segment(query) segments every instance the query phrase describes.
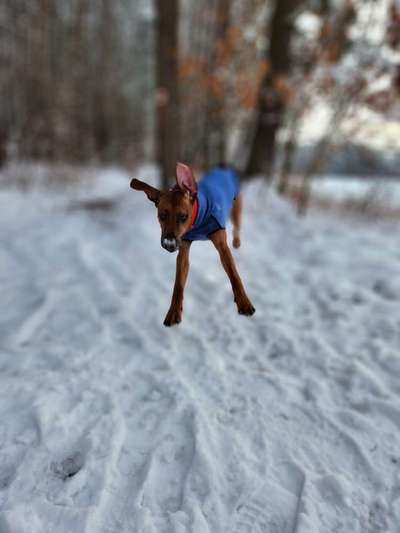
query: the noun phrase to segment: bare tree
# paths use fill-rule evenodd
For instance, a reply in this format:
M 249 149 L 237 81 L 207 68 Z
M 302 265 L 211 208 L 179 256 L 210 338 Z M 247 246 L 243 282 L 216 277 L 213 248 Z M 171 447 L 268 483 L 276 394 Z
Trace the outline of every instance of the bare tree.
M 8 156 L 29 159 L 51 159 L 81 161 L 96 158 L 105 161 L 113 160 L 124 161 L 129 153 L 131 161 L 140 159 L 142 152 L 138 142 L 143 144 L 145 116 L 149 116 L 152 97 L 149 85 L 154 88 L 153 79 L 150 74 L 153 68 L 153 47 L 149 46 L 147 35 L 152 34 L 150 15 L 144 11 L 143 4 L 129 0 L 114 2 L 106 0 L 72 0 L 67 3 L 62 0 L 1 0 L 0 5 L 0 161 Z M 144 27 L 147 32 L 145 39 L 139 33 Z
M 179 110 L 178 58 L 178 21 L 179 17 L 178 0 L 157 0 L 156 4 L 157 8 L 157 71 L 156 75 L 157 95 L 157 158 L 161 171 L 161 179 L 163 187 L 167 187 L 174 174 L 176 163 L 179 157 L 180 135 Z
M 212 92 L 208 101 L 208 118 L 210 125 L 209 129 L 210 133 L 207 164 L 215 164 L 225 161 L 226 153 L 226 135 L 225 116 L 226 112 L 225 105 L 226 91 L 222 91 L 222 95 L 218 95 Z M 216 13 L 215 44 L 212 55 L 210 69 L 211 75 L 218 76 L 218 69 L 222 66 L 226 35 L 230 22 L 230 0 L 218 0 L 217 4 Z
M 258 173 L 270 174 L 275 151 L 276 134 L 282 123 L 285 107 L 284 93 L 280 90 L 281 85 L 280 81 L 285 79 L 289 72 L 291 65 L 290 45 L 293 32 L 292 16 L 295 10 L 300 5 L 300 0 L 276 0 L 273 13 L 267 33 L 270 43 L 266 54 L 266 58 L 269 68 L 260 89 L 256 113 L 256 123 L 254 137 L 250 151 L 246 168 L 246 173 L 250 175 Z

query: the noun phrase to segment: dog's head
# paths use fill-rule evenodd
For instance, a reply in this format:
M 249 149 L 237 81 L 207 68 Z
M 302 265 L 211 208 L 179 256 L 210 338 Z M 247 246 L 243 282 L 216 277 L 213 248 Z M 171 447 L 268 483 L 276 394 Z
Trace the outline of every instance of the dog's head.
M 158 218 L 161 228 L 161 246 L 169 252 L 174 252 L 178 250 L 181 243 L 182 236 L 189 230 L 192 220 L 193 209 L 197 193 L 197 184 L 190 167 L 182 163 L 177 163 L 176 170 L 176 184 L 174 188 L 164 192 L 157 189 L 137 179 L 133 179 L 130 184 L 131 188 L 145 192 L 149 200 L 154 203 L 157 208 Z

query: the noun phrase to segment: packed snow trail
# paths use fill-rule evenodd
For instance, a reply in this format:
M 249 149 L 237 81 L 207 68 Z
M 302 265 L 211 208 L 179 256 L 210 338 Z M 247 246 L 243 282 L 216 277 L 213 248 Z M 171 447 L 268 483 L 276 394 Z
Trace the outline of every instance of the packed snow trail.
M 289 205 L 271 195 L 258 182 L 246 188 L 242 247 L 235 255 L 246 289 L 258 312 L 251 319 L 237 315 L 228 281 L 211 243 L 193 244 L 182 324 L 169 330 L 162 325 L 172 292 L 176 256 L 161 250 L 155 212 L 143 195 L 129 191 L 129 177 L 115 172 L 103 175 L 100 183 L 112 182 L 113 187 L 60 194 L 0 192 L 0 533 L 250 533 L 399 533 L 400 527 L 400 253 L 398 224 L 344 220 L 312 213 L 304 221 L 296 219 Z

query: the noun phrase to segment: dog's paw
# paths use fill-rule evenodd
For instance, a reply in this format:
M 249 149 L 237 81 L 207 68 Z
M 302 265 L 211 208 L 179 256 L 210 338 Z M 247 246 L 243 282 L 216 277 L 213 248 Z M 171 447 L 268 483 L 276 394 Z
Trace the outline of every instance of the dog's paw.
M 238 249 L 240 247 L 241 243 L 240 237 L 235 236 L 233 239 L 232 244 L 235 249 Z
M 242 315 L 250 316 L 254 314 L 256 310 L 248 298 L 244 298 L 237 302 L 238 313 Z
M 182 319 L 182 311 L 174 308 L 170 308 L 165 318 L 164 323 L 165 326 L 169 327 L 180 323 Z

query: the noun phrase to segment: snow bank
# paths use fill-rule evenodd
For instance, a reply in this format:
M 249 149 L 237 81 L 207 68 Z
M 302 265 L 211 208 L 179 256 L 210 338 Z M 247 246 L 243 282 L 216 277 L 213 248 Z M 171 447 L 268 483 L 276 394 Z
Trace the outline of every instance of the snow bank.
M 400 207 L 400 180 L 390 179 L 385 179 L 384 177 L 370 178 L 360 178 L 353 176 L 344 176 L 326 175 L 318 179 L 312 180 L 312 189 L 320 197 L 324 197 L 336 201 L 361 201 L 369 197 L 375 197 L 376 201 L 384 206 L 391 207 Z

